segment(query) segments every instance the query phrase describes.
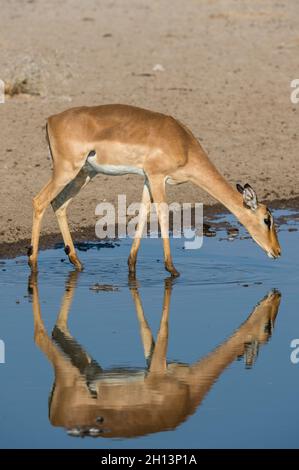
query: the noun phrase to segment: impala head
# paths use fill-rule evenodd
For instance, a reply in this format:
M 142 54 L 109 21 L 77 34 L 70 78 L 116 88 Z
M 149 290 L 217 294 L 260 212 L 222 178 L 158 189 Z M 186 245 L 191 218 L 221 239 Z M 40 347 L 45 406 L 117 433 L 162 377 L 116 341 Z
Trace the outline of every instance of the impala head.
M 244 187 L 237 183 L 237 190 L 243 195 L 243 204 L 246 211 L 244 219 L 244 224 L 255 242 L 272 258 L 279 258 L 281 251 L 272 215 L 267 206 L 258 202 L 257 195 L 251 186 L 246 183 Z

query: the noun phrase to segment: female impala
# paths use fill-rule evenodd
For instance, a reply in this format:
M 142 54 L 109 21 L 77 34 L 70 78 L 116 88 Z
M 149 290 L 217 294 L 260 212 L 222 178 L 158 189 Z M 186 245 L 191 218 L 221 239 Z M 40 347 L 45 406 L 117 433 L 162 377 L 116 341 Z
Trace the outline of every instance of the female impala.
M 71 262 L 80 270 L 82 266 L 76 254 L 66 218 L 66 209 L 73 197 L 98 173 L 113 175 L 121 175 L 132 173 L 142 175 L 145 180 L 138 226 L 128 261 L 130 273 L 134 274 L 140 241 L 152 200 L 156 203 L 164 249 L 165 268 L 174 276 L 179 275 L 173 264 L 170 249 L 166 210 L 165 203 L 165 183 L 175 184 L 190 181 L 201 187 L 226 206 L 247 229 L 255 241 L 273 258 L 280 256 L 280 248 L 271 214 L 266 206 L 259 204 L 255 193 L 249 185 L 237 185 L 238 191 L 234 190 L 210 161 L 199 143 L 188 129 L 177 120 L 169 116 L 147 110 L 125 105 L 116 104 L 93 107 L 83 107 L 73 108 L 49 118 L 47 125 L 48 140 L 53 162 L 53 173 L 51 179 L 33 200 L 34 210 L 33 218 L 32 241 L 28 253 L 30 266 L 33 271 L 37 269 L 38 243 L 42 218 L 47 206 L 51 203 L 57 217 L 67 253 Z
M 164 299 L 159 331 L 155 342 L 144 312 L 137 287 L 132 287 L 131 291 L 136 310 L 147 368 L 130 368 L 122 367 L 103 369 L 97 361 L 91 357 L 70 333 L 68 327 L 68 318 L 79 272 L 72 272 L 66 284 L 65 292 L 57 320 L 50 339 L 42 318 L 36 274 L 30 275 L 29 286 L 32 297 L 35 341 L 52 365 L 55 379 L 49 401 L 49 418 L 53 426 L 64 427 L 71 436 L 116 437 L 133 437 L 175 428 L 192 415 L 221 375 L 234 360 L 243 356 L 247 368 L 251 368 L 256 360 L 260 345 L 266 344 L 271 335 L 279 308 L 281 295 L 278 291 L 272 291 L 257 305 L 244 323 L 225 341 L 207 355 L 190 364 L 167 361 L 168 334 L 168 326 L 172 284 L 168 278 L 165 282 Z

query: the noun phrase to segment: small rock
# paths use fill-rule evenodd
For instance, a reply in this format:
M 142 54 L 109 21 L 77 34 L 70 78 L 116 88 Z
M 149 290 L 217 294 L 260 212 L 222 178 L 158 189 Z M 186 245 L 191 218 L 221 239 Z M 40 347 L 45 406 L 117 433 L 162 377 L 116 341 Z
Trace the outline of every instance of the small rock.
M 95 437 L 99 435 L 101 432 L 101 430 L 97 428 L 90 428 L 89 430 L 89 434 L 91 437 Z
M 97 283 L 90 287 L 90 290 L 98 292 L 101 291 L 108 292 L 112 292 L 119 291 L 119 288 L 115 286 L 107 284 L 101 284 Z
M 155 64 L 152 69 L 153 71 L 158 72 L 156 71 L 160 72 L 164 72 L 165 71 L 165 67 L 164 69 L 163 65 L 159 64 Z
M 203 235 L 207 237 L 215 237 L 216 235 L 216 231 L 212 230 L 211 229 L 209 224 L 205 224 L 204 222 L 203 227 Z
M 228 227 L 227 230 L 227 234 L 232 237 L 233 237 L 237 236 L 239 232 L 238 228 L 230 227 Z

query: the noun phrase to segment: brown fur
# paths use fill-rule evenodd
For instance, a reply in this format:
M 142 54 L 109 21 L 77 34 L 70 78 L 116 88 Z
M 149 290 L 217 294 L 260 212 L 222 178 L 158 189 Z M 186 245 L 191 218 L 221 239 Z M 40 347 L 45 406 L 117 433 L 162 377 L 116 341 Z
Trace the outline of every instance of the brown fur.
M 201 187 L 226 206 L 248 230 L 256 242 L 266 251 L 274 257 L 280 256 L 280 248 L 274 225 L 268 230 L 264 223 L 267 208 L 260 203 L 256 211 L 244 207 L 242 195 L 232 188 L 211 162 L 195 137 L 184 125 L 170 116 L 131 106 L 115 104 L 92 107 L 83 107 L 73 108 L 49 118 L 47 128 L 53 161 L 53 174 L 49 182 L 33 200 L 34 209 L 32 236 L 32 253 L 28 260 L 33 271 L 37 269 L 38 244 L 42 218 L 47 207 L 51 202 L 56 213 L 65 244 L 70 247 L 69 260 L 80 270 L 82 266 L 77 256 L 67 223 L 66 210 L 71 200 L 90 180 L 95 174 L 88 173 L 84 167 L 89 152 L 96 151 L 97 159 L 101 165 L 107 165 L 133 167 L 143 171 L 146 179 L 142 200 L 147 208 L 139 219 L 139 226 L 128 261 L 130 273 L 135 274 L 136 259 L 140 243 L 140 235 L 145 224 L 151 200 L 157 203 L 159 221 L 163 240 L 165 268 L 174 276 L 179 275 L 173 264 L 170 249 L 168 229 L 165 214 L 165 207 L 162 203 L 166 201 L 165 182 L 168 177 L 172 184 L 190 181 Z

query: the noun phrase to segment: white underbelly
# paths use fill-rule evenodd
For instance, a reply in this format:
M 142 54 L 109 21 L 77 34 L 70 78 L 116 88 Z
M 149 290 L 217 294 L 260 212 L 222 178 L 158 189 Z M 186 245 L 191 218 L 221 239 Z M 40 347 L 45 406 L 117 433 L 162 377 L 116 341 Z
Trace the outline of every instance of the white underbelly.
M 113 176 L 117 176 L 129 174 L 137 174 L 143 176 L 145 175 L 143 169 L 137 167 L 124 165 L 119 165 L 101 164 L 97 162 L 97 157 L 98 156 L 94 155 L 87 158 L 87 162 L 90 167 L 94 172 Z

